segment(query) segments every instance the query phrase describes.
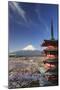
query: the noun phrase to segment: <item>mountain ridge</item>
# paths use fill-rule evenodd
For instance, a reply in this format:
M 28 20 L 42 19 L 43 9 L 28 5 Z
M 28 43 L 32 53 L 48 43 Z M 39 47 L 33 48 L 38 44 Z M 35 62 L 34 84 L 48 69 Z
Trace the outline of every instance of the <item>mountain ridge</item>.
M 11 56 L 15 56 L 13 55 L 20 56 L 40 56 L 41 55 L 41 51 L 39 50 L 18 50 L 20 51 L 16 51 L 8 54 Z

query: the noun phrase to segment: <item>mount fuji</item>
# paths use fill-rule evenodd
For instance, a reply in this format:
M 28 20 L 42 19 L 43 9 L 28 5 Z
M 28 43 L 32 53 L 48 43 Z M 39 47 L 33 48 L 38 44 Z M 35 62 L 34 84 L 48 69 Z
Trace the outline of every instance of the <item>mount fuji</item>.
M 33 51 L 37 49 L 32 45 L 29 45 L 27 46 L 21 50 L 26 50 L 27 51 L 28 50 Z
M 31 57 L 32 56 L 40 56 L 41 55 L 41 51 L 36 49 L 33 45 L 28 45 L 22 49 L 18 51 L 13 52 L 8 55 L 13 56 L 19 56 L 24 57 L 22 56 L 27 56 Z

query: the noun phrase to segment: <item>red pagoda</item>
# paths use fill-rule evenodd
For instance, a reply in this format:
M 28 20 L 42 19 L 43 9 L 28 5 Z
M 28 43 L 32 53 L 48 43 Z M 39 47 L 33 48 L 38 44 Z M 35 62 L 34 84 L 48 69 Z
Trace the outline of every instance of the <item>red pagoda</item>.
M 53 86 L 54 83 L 54 85 L 58 85 L 58 40 L 56 40 L 54 39 L 53 26 L 53 21 L 51 19 L 51 39 L 49 40 L 44 40 L 44 42 L 42 44 L 43 47 L 46 47 L 45 51 L 44 49 L 45 57 L 46 57 L 44 61 L 43 60 L 44 66 L 44 67 L 46 70 L 45 75 L 47 80 L 51 82 Z

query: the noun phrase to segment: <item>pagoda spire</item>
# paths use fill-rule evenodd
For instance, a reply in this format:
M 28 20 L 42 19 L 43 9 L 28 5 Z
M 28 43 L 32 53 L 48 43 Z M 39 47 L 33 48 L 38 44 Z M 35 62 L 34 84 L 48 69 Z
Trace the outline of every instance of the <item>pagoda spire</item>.
M 51 19 L 51 40 L 54 40 L 54 36 L 53 27 L 53 19 Z

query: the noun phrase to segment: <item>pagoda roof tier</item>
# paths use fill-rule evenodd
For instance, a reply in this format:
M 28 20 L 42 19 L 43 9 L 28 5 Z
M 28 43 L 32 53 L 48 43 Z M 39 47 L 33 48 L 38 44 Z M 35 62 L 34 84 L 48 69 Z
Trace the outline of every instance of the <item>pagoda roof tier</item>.
M 57 69 L 51 69 L 53 70 L 50 69 L 46 71 L 45 74 L 46 75 L 58 75 L 58 73 Z
M 50 46 L 50 45 L 54 46 L 58 46 L 58 40 L 44 40 L 44 43 L 43 41 L 42 46 Z
M 56 59 L 48 59 L 43 61 L 45 65 L 46 62 L 47 63 L 57 63 L 59 61 Z
M 54 86 L 54 82 L 57 86 L 58 80 L 58 76 L 54 75 L 50 75 L 52 76 L 48 76 L 47 79 L 48 81 L 53 83 Z
M 49 53 L 52 55 L 53 54 L 54 55 L 58 55 L 58 51 L 47 50 L 49 51 L 44 50 L 45 55 L 46 54 L 50 54 Z
M 58 47 L 54 46 L 56 47 L 52 46 L 49 46 L 45 49 L 51 50 L 49 49 L 54 50 L 58 49 Z
M 45 72 L 46 73 L 52 73 L 57 75 L 58 73 L 57 67 L 56 69 L 50 69 Z
M 52 51 L 57 52 L 59 50 L 57 49 L 46 49 L 43 51 L 51 52 Z
M 58 59 L 57 58 L 51 59 L 53 58 L 48 58 L 50 59 L 45 59 L 45 61 L 49 60 L 52 61 L 58 61 Z
M 50 75 L 48 76 L 55 75 L 57 76 L 58 74 L 55 72 L 46 72 L 45 75 Z
M 58 62 L 57 60 L 56 62 L 50 61 L 43 61 L 45 65 L 46 63 L 51 64 L 52 64 L 56 65 Z

